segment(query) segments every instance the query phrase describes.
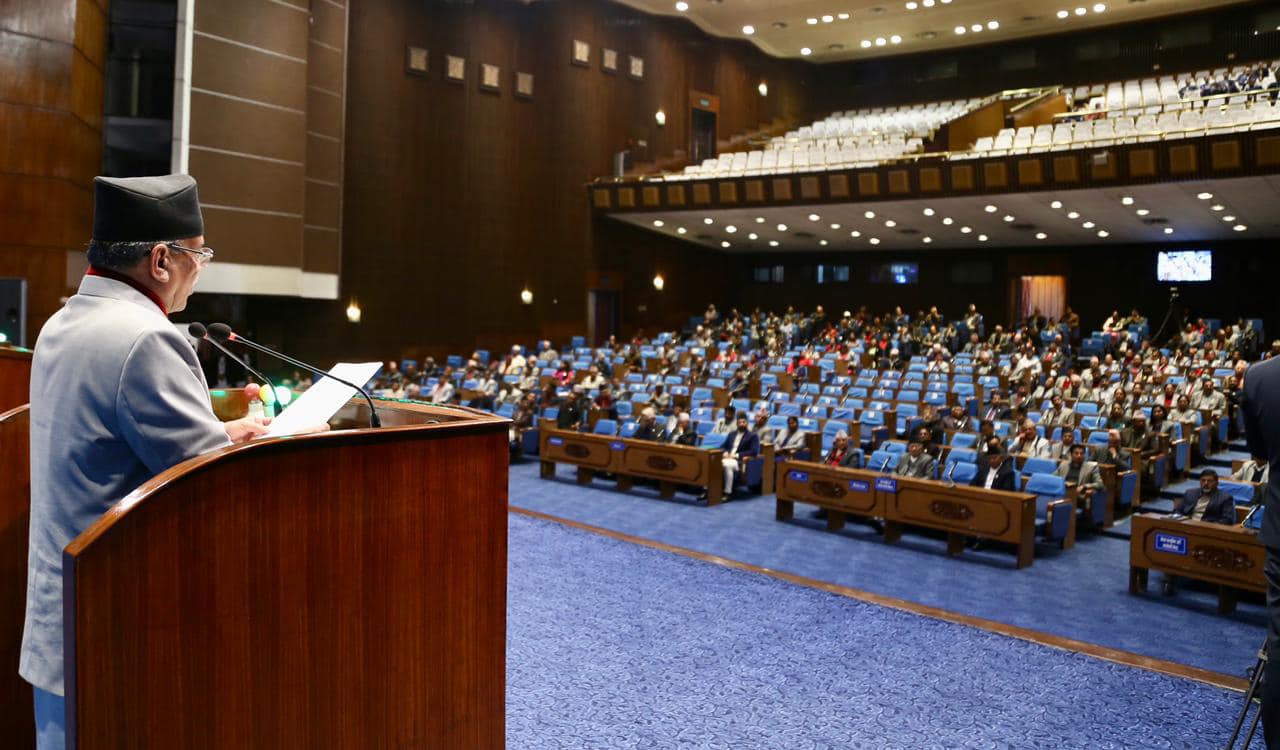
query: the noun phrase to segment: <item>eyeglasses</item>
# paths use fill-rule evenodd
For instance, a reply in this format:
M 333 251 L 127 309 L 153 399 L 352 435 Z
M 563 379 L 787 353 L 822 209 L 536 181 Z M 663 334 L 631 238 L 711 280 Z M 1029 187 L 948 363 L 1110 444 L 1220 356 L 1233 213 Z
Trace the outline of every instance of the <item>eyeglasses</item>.
M 180 245 L 175 242 L 165 242 L 166 246 L 175 249 L 191 253 L 197 256 L 197 262 L 202 268 L 208 265 L 212 260 L 214 256 L 214 249 L 207 247 L 195 248 L 191 248 Z

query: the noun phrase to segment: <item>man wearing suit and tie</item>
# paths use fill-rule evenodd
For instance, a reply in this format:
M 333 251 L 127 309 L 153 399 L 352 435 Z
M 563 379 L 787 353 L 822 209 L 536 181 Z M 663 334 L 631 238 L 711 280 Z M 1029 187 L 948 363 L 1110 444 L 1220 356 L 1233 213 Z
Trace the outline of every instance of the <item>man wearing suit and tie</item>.
M 732 495 L 734 481 L 743 469 L 746 460 L 759 454 L 760 448 L 759 438 L 749 430 L 747 415 L 740 413 L 737 420 L 737 429 L 725 441 L 723 448 L 722 466 L 724 471 L 724 494 L 726 500 Z
M 998 439 L 997 437 L 989 444 L 986 456 L 986 461 L 971 482 L 972 486 L 990 489 L 1012 491 L 1016 490 L 1015 478 L 1011 463 L 1006 457 Z
M 1280 750 L 1280 484 L 1269 477 L 1262 494 L 1264 506 L 1260 540 L 1266 548 L 1264 574 L 1267 582 L 1268 660 L 1264 674 L 1261 713 L 1268 750 Z M 1268 465 L 1280 459 L 1280 358 L 1273 358 L 1251 366 L 1245 375 L 1242 404 L 1248 445 L 1251 455 L 1267 458 Z
M 26 611 L 19 672 L 33 686 L 38 750 L 64 748 L 63 549 L 121 499 L 150 478 L 187 459 L 265 434 L 267 420 L 247 418 L 223 424 L 212 411 L 207 384 L 193 347 L 168 319 L 168 313 L 182 311 L 213 251 L 203 246 L 204 233 L 195 180 L 186 175 L 94 180 L 94 231 L 87 255 L 89 269 L 74 296 L 43 327 L 33 356 L 30 397 L 30 540 Z
M 920 439 L 914 438 L 908 445 L 907 455 L 900 460 L 894 473 L 899 476 L 924 479 L 932 478 L 936 460 L 924 451 L 924 446 Z

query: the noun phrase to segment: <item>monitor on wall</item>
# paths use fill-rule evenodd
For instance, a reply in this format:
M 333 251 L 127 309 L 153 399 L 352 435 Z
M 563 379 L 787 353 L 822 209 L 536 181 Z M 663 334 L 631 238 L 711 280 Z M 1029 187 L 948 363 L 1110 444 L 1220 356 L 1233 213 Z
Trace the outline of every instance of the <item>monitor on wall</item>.
M 881 284 L 916 284 L 918 280 L 918 263 L 890 263 L 874 266 L 871 270 L 868 279 L 870 283 Z
M 1162 251 L 1158 253 L 1157 264 L 1157 282 L 1207 282 L 1212 280 L 1212 252 L 1207 250 L 1191 250 L 1187 251 Z

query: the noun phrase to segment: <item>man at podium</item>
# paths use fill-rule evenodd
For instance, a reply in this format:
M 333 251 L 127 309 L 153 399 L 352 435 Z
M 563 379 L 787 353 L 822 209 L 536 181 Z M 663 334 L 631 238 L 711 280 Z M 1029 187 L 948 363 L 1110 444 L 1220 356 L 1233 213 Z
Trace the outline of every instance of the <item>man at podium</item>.
M 37 745 L 42 750 L 64 747 L 62 554 L 65 547 L 115 503 L 151 477 L 193 456 L 265 433 L 265 420 L 244 419 L 223 424 L 212 412 L 206 380 L 191 345 L 166 316 L 183 309 L 213 251 L 203 245 L 203 226 L 195 180 L 185 175 L 135 178 L 96 178 L 93 236 L 88 249 L 89 268 L 76 294 L 42 328 L 34 351 L 30 386 L 31 508 L 26 612 L 19 673 L 34 687 Z

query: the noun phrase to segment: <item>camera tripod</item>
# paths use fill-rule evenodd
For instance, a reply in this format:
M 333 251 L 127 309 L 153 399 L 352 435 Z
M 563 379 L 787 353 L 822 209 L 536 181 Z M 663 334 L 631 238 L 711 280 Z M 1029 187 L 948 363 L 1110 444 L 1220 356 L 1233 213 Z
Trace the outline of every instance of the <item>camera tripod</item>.
M 1258 708 L 1250 723 L 1241 750 L 1249 750 L 1262 714 L 1260 689 L 1268 662 L 1268 642 L 1264 638 L 1264 642 L 1258 653 L 1257 663 L 1246 673 L 1249 677 L 1249 686 L 1245 696 L 1244 704 L 1238 717 L 1235 726 L 1225 750 L 1235 750 L 1236 742 L 1252 708 L 1257 704 Z

